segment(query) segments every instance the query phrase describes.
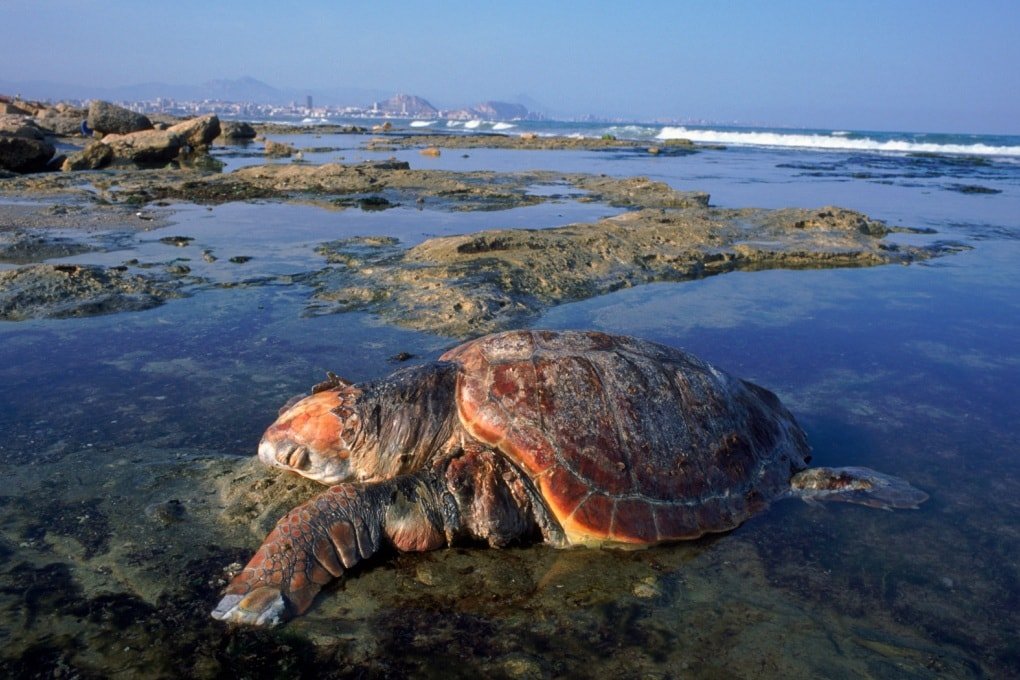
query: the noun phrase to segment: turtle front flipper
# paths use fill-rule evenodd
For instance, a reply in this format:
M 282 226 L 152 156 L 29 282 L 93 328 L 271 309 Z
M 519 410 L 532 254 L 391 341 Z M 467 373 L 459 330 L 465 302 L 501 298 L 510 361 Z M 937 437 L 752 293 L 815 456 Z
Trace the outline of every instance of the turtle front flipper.
M 447 541 L 441 507 L 442 492 L 433 474 L 422 473 L 375 484 L 342 484 L 333 487 L 291 511 L 282 518 L 247 565 L 228 585 L 221 600 L 211 614 L 214 618 L 228 622 L 272 626 L 307 610 L 321 587 L 377 552 L 386 540 L 400 550 L 428 550 L 444 546 Z
M 862 467 L 844 467 L 838 468 L 818 467 L 805 470 L 794 475 L 790 482 L 792 495 L 810 503 L 818 501 L 833 501 L 854 503 L 887 510 L 898 509 L 917 509 L 919 505 L 928 499 L 928 495 L 902 479 Z

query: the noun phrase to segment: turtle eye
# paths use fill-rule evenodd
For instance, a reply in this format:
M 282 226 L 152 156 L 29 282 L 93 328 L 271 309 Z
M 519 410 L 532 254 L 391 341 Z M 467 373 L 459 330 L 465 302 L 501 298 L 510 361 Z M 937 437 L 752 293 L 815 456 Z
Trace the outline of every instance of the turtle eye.
M 300 470 L 305 468 L 309 461 L 309 457 L 307 448 L 303 446 L 295 446 L 286 457 L 286 460 L 282 462 L 294 470 Z

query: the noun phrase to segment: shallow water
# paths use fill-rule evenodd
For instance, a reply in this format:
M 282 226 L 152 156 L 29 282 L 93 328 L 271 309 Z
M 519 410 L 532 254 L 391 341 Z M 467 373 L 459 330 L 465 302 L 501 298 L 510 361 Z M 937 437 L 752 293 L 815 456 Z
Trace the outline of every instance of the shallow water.
M 341 676 L 590 677 L 594 672 L 624 677 L 1012 677 L 1020 666 L 1020 454 L 1020 169 L 1008 163 L 966 165 L 890 156 L 737 148 L 672 158 L 599 152 L 450 151 L 437 160 L 397 151 L 416 167 L 512 170 L 544 169 L 644 176 L 711 193 L 716 206 L 843 205 L 895 224 L 930 228 L 973 249 L 919 265 L 859 269 L 736 273 L 688 283 L 644 286 L 552 309 L 535 326 L 620 331 L 681 347 L 776 391 L 806 427 L 819 465 L 868 465 L 906 478 L 932 496 L 920 510 L 886 513 L 855 506 L 812 507 L 786 500 L 727 535 L 634 553 L 522 547 L 499 551 L 468 547 L 423 555 L 385 556 L 319 598 L 309 614 L 275 631 L 231 630 L 208 618 L 227 565 L 250 557 L 270 517 L 240 520 L 229 489 L 262 483 L 293 485 L 295 495 L 310 491 L 283 476 L 260 472 L 246 461 L 279 405 L 332 370 L 356 381 L 378 377 L 401 365 L 392 357 L 407 351 L 418 361 L 435 357 L 454 341 L 388 326 L 365 314 L 303 315 L 309 292 L 284 277 L 316 261 L 315 243 L 351 235 L 386 234 L 412 244 L 431 235 L 507 226 L 555 226 L 614 213 L 611 207 L 568 200 L 504 212 L 452 213 L 404 208 L 375 212 L 265 203 L 202 208 L 177 204 L 170 227 L 121 238 L 112 252 L 76 255 L 79 263 L 186 257 L 196 273 L 226 285 L 143 312 L 82 319 L 0 324 L 0 467 L 7 482 L 0 494 L 0 669 L 9 675 L 299 677 L 325 671 Z M 343 146 L 344 140 L 290 137 L 299 146 Z M 985 185 L 1001 194 L 960 193 L 950 184 Z M 158 241 L 167 234 L 195 238 L 182 249 Z M 368 157 L 352 144 L 338 155 Z M 220 259 L 204 264 L 204 249 Z

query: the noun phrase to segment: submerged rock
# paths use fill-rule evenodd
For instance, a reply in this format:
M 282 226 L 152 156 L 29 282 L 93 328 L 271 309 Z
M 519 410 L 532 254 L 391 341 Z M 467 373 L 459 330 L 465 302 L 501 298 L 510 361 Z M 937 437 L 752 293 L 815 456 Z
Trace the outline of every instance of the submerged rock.
M 0 319 L 15 321 L 33 318 L 61 318 L 91 316 L 126 311 L 137 311 L 160 306 L 166 299 L 182 296 L 174 283 L 128 272 L 126 267 L 107 268 L 98 266 L 37 264 L 9 271 L 0 271 Z

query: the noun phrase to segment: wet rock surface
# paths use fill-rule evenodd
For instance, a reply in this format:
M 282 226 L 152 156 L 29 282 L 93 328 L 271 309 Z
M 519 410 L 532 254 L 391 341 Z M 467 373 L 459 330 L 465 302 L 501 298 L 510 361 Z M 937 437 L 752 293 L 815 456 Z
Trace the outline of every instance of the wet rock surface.
M 538 230 L 503 230 L 432 239 L 406 250 L 393 239 L 377 238 L 346 239 L 322 245 L 321 252 L 334 266 L 299 279 L 315 288 L 311 313 L 357 310 L 370 310 L 397 324 L 456 337 L 465 337 L 516 327 L 550 306 L 652 282 L 690 280 L 737 270 L 870 266 L 927 259 L 947 251 L 941 247 L 903 247 L 883 241 L 890 228 L 857 212 L 831 207 L 814 210 L 728 210 L 701 208 L 681 210 L 641 210 L 593 223 Z
M 168 299 L 182 296 L 178 284 L 166 278 L 129 272 L 127 266 L 108 267 L 62 264 L 35 264 L 8 271 L 0 271 L 0 320 L 16 321 L 35 318 L 68 318 L 148 309 L 158 306 Z
M 449 134 L 409 134 L 397 132 L 369 140 L 365 145 L 367 149 L 408 148 L 486 148 L 532 150 L 638 150 L 646 152 L 653 148 L 652 154 L 679 155 L 697 152 L 697 148 L 690 140 L 678 139 L 659 141 L 653 144 L 631 140 L 616 139 L 612 137 L 590 138 L 555 136 L 540 136 L 532 134 L 508 135 L 494 133 L 465 135 Z

